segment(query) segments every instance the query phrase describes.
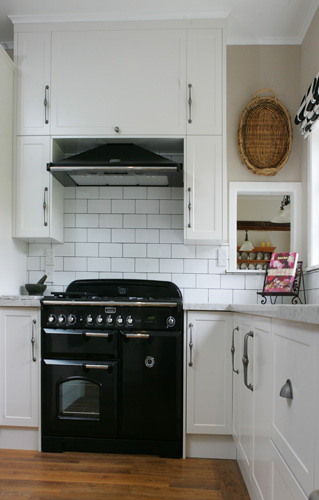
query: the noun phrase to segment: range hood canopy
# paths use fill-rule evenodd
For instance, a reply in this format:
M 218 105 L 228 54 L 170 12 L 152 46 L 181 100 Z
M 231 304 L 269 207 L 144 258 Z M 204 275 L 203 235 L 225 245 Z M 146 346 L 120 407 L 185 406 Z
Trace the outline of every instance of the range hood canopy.
M 132 143 L 108 143 L 58 161 L 47 163 L 47 169 L 63 186 L 107 186 L 111 185 L 124 186 L 134 185 L 153 186 L 183 186 L 183 179 L 182 164 L 171 160 Z

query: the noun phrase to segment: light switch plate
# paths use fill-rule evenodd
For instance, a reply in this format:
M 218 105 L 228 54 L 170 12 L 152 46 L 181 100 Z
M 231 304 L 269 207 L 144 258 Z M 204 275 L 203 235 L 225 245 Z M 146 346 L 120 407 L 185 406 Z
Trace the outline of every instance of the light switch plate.
M 226 267 L 227 265 L 227 247 L 220 247 L 218 250 L 218 266 L 222 267 Z

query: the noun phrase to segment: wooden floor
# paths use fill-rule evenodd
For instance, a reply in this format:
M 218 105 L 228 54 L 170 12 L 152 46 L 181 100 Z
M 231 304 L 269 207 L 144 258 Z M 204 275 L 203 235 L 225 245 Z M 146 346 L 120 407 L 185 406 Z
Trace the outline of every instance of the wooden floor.
M 0 450 L 0 500 L 27 499 L 97 500 L 101 499 L 126 500 L 250 500 L 236 462 L 232 460 L 188 459 L 168 459 L 146 456 L 70 453 L 55 454 L 28 451 Z

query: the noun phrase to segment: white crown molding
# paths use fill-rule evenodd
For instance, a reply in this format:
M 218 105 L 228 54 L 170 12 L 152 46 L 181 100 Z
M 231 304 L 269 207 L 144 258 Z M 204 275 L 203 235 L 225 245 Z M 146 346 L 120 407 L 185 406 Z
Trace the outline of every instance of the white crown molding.
M 259 38 L 247 37 L 228 37 L 227 41 L 227 45 L 299 45 L 302 43 L 299 36 L 295 37 L 263 37 Z
M 319 0 L 313 0 L 311 7 L 308 9 L 306 18 L 302 26 L 299 34 L 300 44 L 302 43 L 307 32 L 309 28 L 313 18 L 318 8 L 319 4 Z
M 24 24 L 28 23 L 32 24 L 43 23 L 61 23 L 94 22 L 120 21 L 157 20 L 166 20 L 217 19 L 226 19 L 230 16 L 231 9 L 224 9 L 226 10 L 206 11 L 199 11 L 169 12 L 145 12 L 141 13 L 137 12 L 133 12 L 124 14 L 120 12 L 116 12 L 107 14 L 72 14 L 50 15 L 8 15 L 9 18 L 13 24 Z

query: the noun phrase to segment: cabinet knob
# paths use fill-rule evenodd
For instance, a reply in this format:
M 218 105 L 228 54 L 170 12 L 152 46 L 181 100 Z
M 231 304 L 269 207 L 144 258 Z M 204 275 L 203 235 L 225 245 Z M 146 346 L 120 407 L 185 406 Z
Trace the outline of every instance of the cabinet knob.
M 116 127 L 115 125 L 114 130 L 116 133 L 119 133 L 120 129 L 117 125 Z
M 309 500 L 319 500 L 319 490 L 316 490 L 312 492 L 309 497 Z
M 293 397 L 293 389 L 292 384 L 290 379 L 287 379 L 286 383 L 283 385 L 280 391 L 280 396 L 284 398 L 291 399 L 292 401 Z M 319 500 L 319 496 L 318 499 Z

